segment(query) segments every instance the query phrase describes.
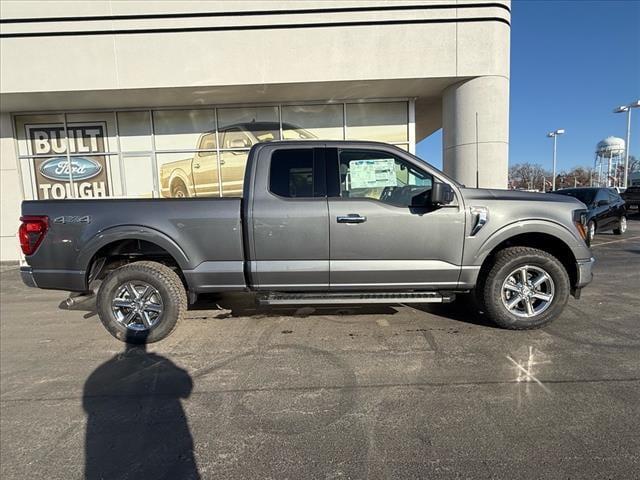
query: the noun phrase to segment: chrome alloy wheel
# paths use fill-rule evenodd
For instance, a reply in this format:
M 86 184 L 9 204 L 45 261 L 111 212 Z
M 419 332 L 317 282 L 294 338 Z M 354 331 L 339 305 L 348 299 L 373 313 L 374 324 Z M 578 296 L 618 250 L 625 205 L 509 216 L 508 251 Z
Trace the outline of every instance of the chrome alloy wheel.
M 536 266 L 526 265 L 517 268 L 508 275 L 502 285 L 501 294 L 503 304 L 509 312 L 519 317 L 531 318 L 540 314 L 549 308 L 553 301 L 554 295 L 554 283 L 550 275 L 545 270 Z
M 161 320 L 163 312 L 163 304 L 161 296 L 158 290 L 146 282 L 140 281 L 128 281 L 117 288 L 116 293 L 112 301 L 112 311 L 117 321 L 128 329 L 139 331 L 149 330 Z
M 619 228 L 621 233 L 625 233 L 627 229 L 627 221 L 626 216 L 622 216 L 620 219 L 619 224 Z

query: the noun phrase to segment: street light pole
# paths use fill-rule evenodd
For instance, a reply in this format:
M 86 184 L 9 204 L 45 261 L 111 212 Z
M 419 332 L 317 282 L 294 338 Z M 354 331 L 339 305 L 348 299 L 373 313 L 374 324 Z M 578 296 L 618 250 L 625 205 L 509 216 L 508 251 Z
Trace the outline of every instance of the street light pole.
M 553 135 L 553 172 L 552 187 L 552 191 L 556 191 L 556 180 L 557 148 L 557 135 Z
M 557 157 L 557 137 L 565 133 L 565 129 L 558 129 L 548 133 L 547 137 L 553 138 L 553 170 L 552 187 L 552 191 L 555 191 L 556 187 L 556 167 L 557 161 L 556 163 Z
M 625 157 L 623 177 L 623 188 L 627 188 L 628 178 L 629 156 L 630 139 L 631 127 L 631 108 L 627 108 L 627 127 L 625 149 Z
M 614 113 L 627 113 L 627 128 L 625 148 L 625 158 L 623 178 L 623 187 L 627 189 L 628 179 L 629 155 L 630 145 L 631 123 L 631 109 L 640 107 L 640 100 L 637 100 L 636 102 L 626 105 L 621 106 L 614 110 Z

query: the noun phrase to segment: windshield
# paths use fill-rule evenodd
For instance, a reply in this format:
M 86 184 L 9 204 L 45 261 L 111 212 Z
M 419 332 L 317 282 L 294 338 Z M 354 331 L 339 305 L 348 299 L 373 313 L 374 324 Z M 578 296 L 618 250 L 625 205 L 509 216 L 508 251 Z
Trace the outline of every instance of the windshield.
M 262 130 L 249 130 L 259 142 L 267 142 L 275 140 L 279 138 L 279 130 L 266 129 Z
M 250 132 L 259 142 L 268 142 L 280 139 L 280 128 L 276 123 L 272 128 L 270 123 L 266 127 L 263 123 L 261 128 L 260 124 L 253 125 L 249 124 L 248 126 L 245 126 L 246 130 Z M 311 133 L 303 129 L 287 124 L 283 124 L 283 139 L 287 140 L 310 139 L 316 138 Z
M 576 198 L 587 205 L 590 205 L 593 201 L 597 190 L 593 189 L 569 189 L 565 190 L 561 190 L 555 191 L 552 193 L 569 196 Z
M 283 140 L 313 139 L 316 138 L 313 134 L 301 128 L 298 128 L 283 124 Z

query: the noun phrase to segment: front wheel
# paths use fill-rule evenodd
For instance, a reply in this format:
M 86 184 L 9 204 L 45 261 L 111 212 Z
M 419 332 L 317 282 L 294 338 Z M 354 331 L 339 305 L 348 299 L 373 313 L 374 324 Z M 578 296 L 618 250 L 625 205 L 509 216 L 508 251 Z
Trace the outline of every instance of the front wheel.
M 511 247 L 498 252 L 494 262 L 481 283 L 480 297 L 485 311 L 494 322 L 504 328 L 519 330 L 538 328 L 551 322 L 562 312 L 568 300 L 570 289 L 569 277 L 563 265 L 558 259 L 544 251 L 527 247 Z
M 588 222 L 587 227 L 587 240 L 588 245 L 590 245 L 594 238 L 596 231 L 596 227 L 595 222 L 592 220 Z
M 157 342 L 171 334 L 187 310 L 186 291 L 179 276 L 170 268 L 157 262 L 141 261 L 125 265 L 109 273 L 99 288 L 97 296 L 97 311 L 104 326 L 114 337 L 124 342 L 137 344 Z
M 625 215 L 622 215 L 619 220 L 618 223 L 618 227 L 613 229 L 613 233 L 616 235 L 621 235 L 626 232 L 627 228 L 627 220 Z

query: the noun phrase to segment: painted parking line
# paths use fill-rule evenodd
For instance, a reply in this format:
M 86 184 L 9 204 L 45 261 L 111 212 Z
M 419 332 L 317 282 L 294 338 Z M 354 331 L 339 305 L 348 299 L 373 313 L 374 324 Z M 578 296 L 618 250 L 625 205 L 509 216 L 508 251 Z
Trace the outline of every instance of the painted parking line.
M 622 239 L 602 243 L 594 244 L 591 245 L 592 248 L 599 246 L 615 243 L 627 241 L 631 240 L 640 239 L 640 236 L 636 236 L 632 237 Z

